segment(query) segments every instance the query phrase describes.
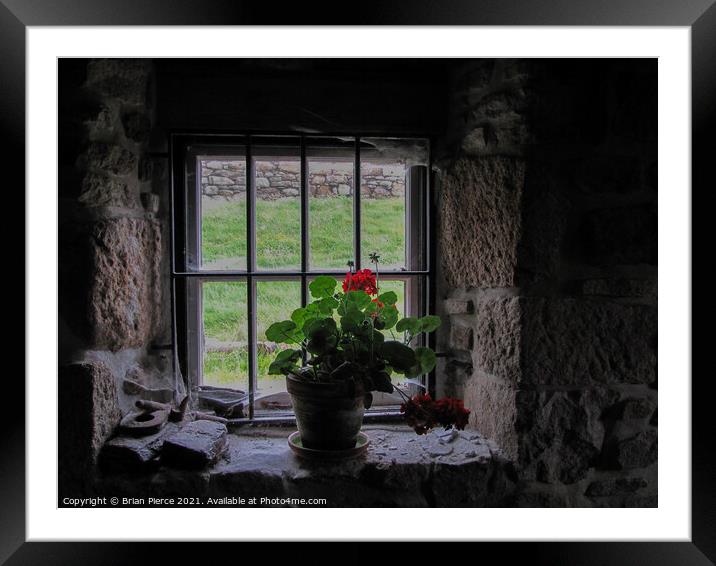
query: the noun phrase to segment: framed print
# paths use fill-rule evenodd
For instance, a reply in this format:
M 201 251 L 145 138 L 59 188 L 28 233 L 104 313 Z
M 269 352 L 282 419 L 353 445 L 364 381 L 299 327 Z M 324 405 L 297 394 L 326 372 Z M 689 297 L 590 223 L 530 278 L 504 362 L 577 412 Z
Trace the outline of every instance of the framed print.
M 444 12 L 429 3 L 365 5 L 349 20 L 321 6 L 276 10 L 244 3 L 113 6 L 111 2 L 23 3 L 6 0 L 1 6 L 4 161 L 9 196 L 23 194 L 26 213 L 26 381 L 6 378 L 9 413 L 2 482 L 4 517 L 2 559 L 9 563 L 114 563 L 173 556 L 175 552 L 135 542 L 343 542 L 377 549 L 371 542 L 484 542 L 488 555 L 548 563 L 705 564 L 716 557 L 708 381 L 692 368 L 692 250 L 708 237 L 692 230 L 693 187 L 710 187 L 706 140 L 713 128 L 716 9 L 708 1 L 654 6 L 639 2 L 543 6 L 457 2 Z M 272 558 L 292 558 L 296 552 L 283 545 Z

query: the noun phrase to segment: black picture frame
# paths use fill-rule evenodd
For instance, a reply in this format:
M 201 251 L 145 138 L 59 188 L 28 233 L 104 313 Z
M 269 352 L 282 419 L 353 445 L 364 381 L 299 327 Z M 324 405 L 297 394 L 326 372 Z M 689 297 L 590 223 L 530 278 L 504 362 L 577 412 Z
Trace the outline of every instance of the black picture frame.
M 283 4 L 280 9 L 268 3 L 251 3 L 239 0 L 121 0 L 0 0 L 0 124 L 4 163 L 24 163 L 25 127 L 25 34 L 27 26 L 102 25 L 343 25 L 490 25 L 689 26 L 692 33 L 692 197 L 706 195 L 713 191 L 710 141 L 713 136 L 716 114 L 716 6 L 713 0 L 671 0 L 665 3 L 648 0 L 561 0 L 545 1 L 503 0 L 438 2 L 427 0 L 362 2 L 360 11 L 349 7 L 343 14 L 326 2 Z M 714 456 L 711 384 L 710 372 L 692 372 L 692 537 L 690 542 L 487 543 L 472 551 L 475 560 L 524 561 L 549 564 L 709 564 L 716 560 L 716 460 Z M 0 482 L 0 561 L 10 565 L 91 563 L 106 565 L 150 562 L 156 555 L 166 564 L 175 562 L 188 552 L 184 546 L 147 543 L 25 543 L 25 450 L 23 381 L 15 377 L 4 381 L 5 398 L 15 400 L 16 415 L 8 415 L 2 427 Z M 354 560 L 374 556 L 377 549 L 361 548 L 361 552 L 338 547 L 334 552 L 322 552 L 323 560 L 352 556 Z M 25 187 L 24 168 L 3 166 L 5 187 Z M 702 224 L 692 228 L 693 254 L 710 244 Z M 295 558 L 295 550 L 285 545 L 272 546 L 271 561 Z M 223 545 L 218 551 L 202 548 L 202 554 L 214 561 L 228 549 L 234 560 L 242 559 L 233 546 Z M 404 560 L 402 549 L 380 549 L 382 560 Z M 691 324 L 709 315 L 709 308 L 699 308 Z M 14 210 L 24 210 L 22 191 L 14 191 L 19 202 Z M 3 225 L 6 241 L 18 228 Z M 16 269 L 15 285 L 24 280 L 24 270 Z M 707 336 L 692 332 L 694 345 Z M 251 548 L 244 548 L 241 555 L 251 556 Z M 450 549 L 451 557 L 463 550 Z M 662 446 L 663 453 L 668 457 L 668 446 Z

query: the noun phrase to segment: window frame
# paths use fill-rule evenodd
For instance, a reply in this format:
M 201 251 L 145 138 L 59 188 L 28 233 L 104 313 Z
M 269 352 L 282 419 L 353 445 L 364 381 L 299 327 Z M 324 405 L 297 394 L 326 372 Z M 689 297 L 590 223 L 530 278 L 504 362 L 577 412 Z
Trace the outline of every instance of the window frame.
M 201 317 L 201 303 L 190 291 L 190 285 L 211 281 L 239 281 L 247 284 L 248 358 L 248 417 L 232 420 L 238 422 L 295 422 L 295 416 L 286 412 L 257 417 L 254 410 L 257 380 L 256 321 L 256 281 L 279 279 L 300 280 L 302 307 L 308 300 L 308 280 L 318 275 L 332 275 L 341 280 L 347 270 L 309 269 L 309 196 L 307 188 L 308 166 L 307 149 L 312 139 L 349 138 L 354 139 L 353 214 L 354 264 L 356 269 L 361 269 L 361 207 L 361 138 L 421 139 L 427 142 L 427 167 L 409 171 L 407 176 L 420 175 L 425 194 L 418 213 L 420 225 L 416 227 L 412 221 L 416 216 L 406 182 L 406 263 L 410 255 L 416 229 L 422 236 L 420 240 L 423 270 L 380 270 L 381 277 L 387 279 L 416 279 L 420 288 L 420 315 L 435 314 L 435 221 L 432 162 L 432 138 L 426 135 L 386 133 L 336 133 L 302 134 L 294 132 L 251 131 L 240 133 L 209 133 L 169 132 L 169 188 L 171 212 L 170 225 L 171 244 L 170 275 L 173 364 L 175 374 L 180 373 L 188 392 L 193 392 L 200 383 L 192 383 L 190 332 L 193 317 Z M 189 222 L 188 194 L 186 164 L 190 146 L 209 146 L 241 145 L 245 148 L 244 156 L 246 163 L 247 249 L 246 270 L 206 270 L 189 268 L 187 238 L 190 226 L 196 231 L 201 231 L 201 217 L 197 218 L 195 209 L 193 223 Z M 258 270 L 256 264 L 256 227 L 255 222 L 256 202 L 253 140 L 274 138 L 298 144 L 300 156 L 300 174 L 301 254 L 299 270 Z M 366 420 L 398 416 L 397 410 L 372 409 L 366 412 Z M 435 369 L 428 374 L 426 387 L 431 394 L 435 394 Z M 435 349 L 435 334 L 427 336 L 427 345 Z M 201 352 L 194 352 L 195 363 L 201 364 Z

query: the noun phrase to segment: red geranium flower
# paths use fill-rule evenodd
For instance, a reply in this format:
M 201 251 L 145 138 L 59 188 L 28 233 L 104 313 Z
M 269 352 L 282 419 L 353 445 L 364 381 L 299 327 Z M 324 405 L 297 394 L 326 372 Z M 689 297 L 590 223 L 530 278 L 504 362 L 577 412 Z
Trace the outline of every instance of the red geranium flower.
M 343 284 L 343 292 L 354 291 L 363 291 L 370 295 L 374 295 L 378 293 L 376 277 L 374 273 L 369 269 L 363 269 L 353 273 L 347 273 Z

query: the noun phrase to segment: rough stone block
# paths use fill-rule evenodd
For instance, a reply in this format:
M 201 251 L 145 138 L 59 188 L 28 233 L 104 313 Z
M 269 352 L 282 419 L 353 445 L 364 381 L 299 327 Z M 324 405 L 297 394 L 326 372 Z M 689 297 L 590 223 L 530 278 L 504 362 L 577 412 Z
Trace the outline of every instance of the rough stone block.
M 514 382 L 519 381 L 521 373 L 522 311 L 519 298 L 513 297 L 500 298 L 483 300 L 479 302 L 476 314 L 477 328 L 475 334 L 475 358 L 476 367 L 488 374 Z
M 121 419 L 114 376 L 108 366 L 100 362 L 89 362 L 72 364 L 60 367 L 58 380 L 59 446 L 59 461 L 60 485 L 67 490 L 84 490 L 96 463 L 100 450 Z
M 571 391 L 518 391 L 516 396 L 517 414 L 515 428 L 519 444 L 519 465 L 522 471 L 522 477 L 548 483 L 573 483 L 584 478 L 589 468 L 594 466 L 600 454 L 606 431 L 601 417 L 618 399 L 618 393 L 604 388 L 596 388 L 591 390 Z
M 504 157 L 485 157 L 480 159 L 459 159 L 448 172 L 443 181 L 440 214 L 440 223 L 442 234 L 440 245 L 444 271 L 448 284 L 454 287 L 495 287 L 514 286 L 515 280 L 516 254 L 521 224 L 520 202 L 526 167 L 521 159 Z
M 108 206 L 134 208 L 138 207 L 136 192 L 125 182 L 109 176 L 103 173 L 87 172 L 83 178 L 81 188 L 81 193 L 78 200 L 87 207 Z
M 117 121 L 116 115 L 117 111 L 114 105 L 101 104 L 88 110 L 83 121 L 88 130 L 89 139 L 95 139 L 96 137 L 105 136 L 109 132 L 113 132 Z
M 648 466 L 657 460 L 658 448 L 658 436 L 656 431 L 652 430 L 647 430 L 639 433 L 631 437 L 614 443 L 607 452 L 608 456 L 608 461 L 612 467 L 619 469 L 626 469 L 643 468 Z
M 108 473 L 129 472 L 146 472 L 159 467 L 159 455 L 165 438 L 177 431 L 177 425 L 168 422 L 163 429 L 155 434 L 143 437 L 116 437 L 108 441 L 101 450 L 99 457 L 99 464 L 102 470 Z
M 448 299 L 443 302 L 445 313 L 449 315 L 462 314 L 469 314 L 473 312 L 473 302 L 470 300 Z
M 531 484 L 520 489 L 515 495 L 513 501 L 513 507 L 522 508 L 552 508 L 573 507 L 569 496 L 565 490 L 556 488 L 552 485 Z
M 115 175 L 129 175 L 134 171 L 137 164 L 137 158 L 132 152 L 118 145 L 97 142 L 89 145 L 81 159 L 87 169 L 94 172 L 98 172 L 111 173 Z
M 451 327 L 450 338 L 450 344 L 452 349 L 455 350 L 467 351 L 472 349 L 473 341 L 473 329 L 470 327 L 457 324 L 453 324 Z
M 217 461 L 226 448 L 227 444 L 227 430 L 225 424 L 202 420 L 198 420 L 186 424 L 177 432 L 166 438 L 162 446 L 161 457 L 162 464 L 179 468 L 194 468 L 201 469 Z
M 119 218 L 96 223 L 91 230 L 90 253 L 94 274 L 89 291 L 89 319 L 93 344 L 97 347 L 106 347 L 113 351 L 125 348 L 142 346 L 150 339 L 160 324 L 161 302 L 160 268 L 161 264 L 161 232 L 159 223 L 153 220 Z
M 629 398 L 619 403 L 616 409 L 618 413 L 618 417 L 625 420 L 643 420 L 651 416 L 655 408 L 655 403 L 651 399 L 643 398 Z
M 648 483 L 644 478 L 638 477 L 621 478 L 602 480 L 598 480 L 590 483 L 585 492 L 588 497 L 601 497 L 619 495 L 627 493 L 633 493 L 643 488 L 647 487 Z
M 521 205 L 521 235 L 517 251 L 517 283 L 521 286 L 535 284 L 545 281 L 551 281 L 562 276 L 565 236 L 568 226 L 568 219 L 574 215 L 571 199 L 565 188 L 564 175 L 559 166 L 540 162 L 533 158 L 529 163 Z
M 435 507 L 448 507 L 452 508 L 461 507 L 492 506 L 502 502 L 514 486 L 508 478 L 502 465 L 487 466 L 477 462 L 461 466 L 440 464 L 434 467 L 432 477 L 432 492 Z
M 136 112 L 134 111 L 123 114 L 122 118 L 122 122 L 126 138 L 139 143 L 144 142 L 149 138 L 151 127 L 151 122 L 148 115 L 143 112 Z
M 482 119 L 517 119 L 526 106 L 528 98 L 527 90 L 516 85 L 510 89 L 504 89 L 491 92 L 481 97 L 474 111 Z
M 101 97 L 116 98 L 128 104 L 145 104 L 147 99 L 149 78 L 151 70 L 151 63 L 144 59 L 92 59 L 87 66 L 87 75 L 85 86 L 88 90 Z
M 471 411 L 469 419 L 469 426 L 497 443 L 504 452 L 507 457 L 514 460 L 518 455 L 518 446 L 519 438 L 515 427 L 517 416 L 516 389 L 507 383 L 475 376 L 468 380 L 464 389 L 464 405 Z
M 452 360 L 445 364 L 444 373 L 444 377 L 438 384 L 443 388 L 443 392 L 440 396 L 447 396 L 459 398 L 464 398 L 465 385 L 472 375 L 473 368 L 470 364 L 458 361 Z
M 652 383 L 656 378 L 657 353 L 656 348 L 657 315 L 655 306 L 629 305 L 605 301 L 564 299 L 521 298 L 522 319 L 521 370 L 520 381 L 534 384 L 567 385 L 595 383 Z

